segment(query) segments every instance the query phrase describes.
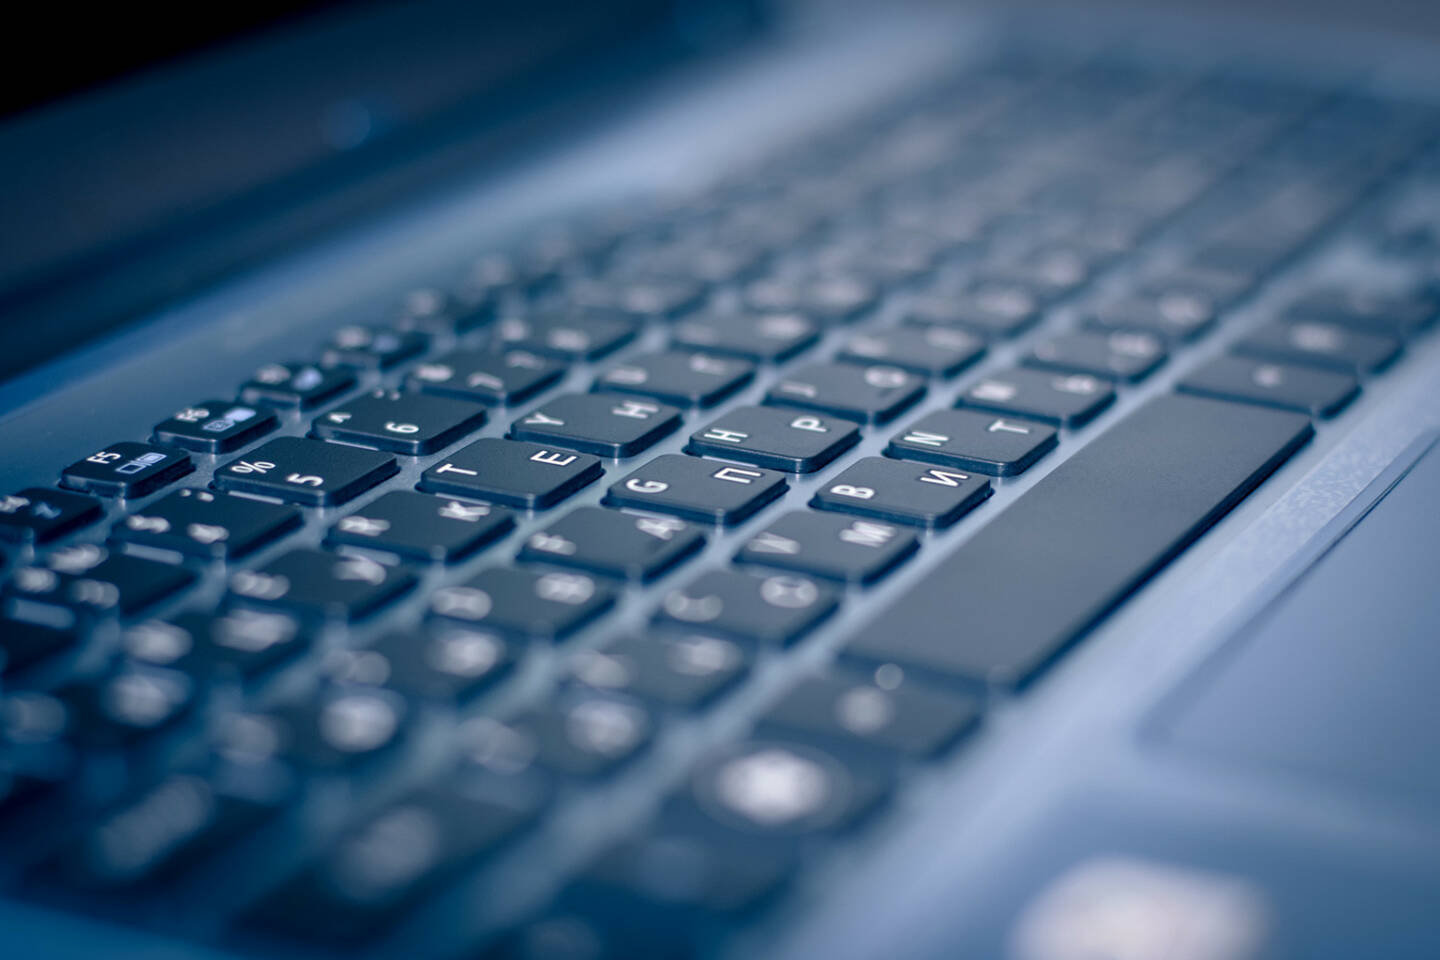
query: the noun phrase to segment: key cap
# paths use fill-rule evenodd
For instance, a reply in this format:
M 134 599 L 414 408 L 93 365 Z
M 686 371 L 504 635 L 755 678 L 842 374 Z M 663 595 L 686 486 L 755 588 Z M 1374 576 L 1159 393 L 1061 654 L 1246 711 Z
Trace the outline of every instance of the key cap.
M 572 304 L 587 310 L 621 313 L 638 319 L 674 317 L 695 308 L 705 300 L 705 287 L 700 283 L 680 277 L 665 278 L 653 276 L 628 278 L 612 277 L 600 280 L 580 283 L 567 292 L 566 297 Z
M 99 677 L 65 685 L 55 695 L 66 711 L 66 735 L 83 746 L 101 748 L 123 747 L 179 724 L 195 706 L 194 687 L 188 678 L 175 671 L 146 668 L 124 668 Z
M 1083 374 L 1134 383 L 1144 379 L 1166 361 L 1166 354 L 1160 340 L 1151 334 L 1122 332 L 1102 333 L 1081 331 L 1057 335 L 1036 345 L 1025 360 L 1026 366 Z
M 859 748 L 913 757 L 927 757 L 936 754 L 977 725 L 981 707 L 974 699 L 902 685 L 890 690 L 870 683 L 832 675 L 804 679 L 778 699 L 758 722 L 761 735 L 800 736 L 842 753 Z
M 279 421 L 275 413 L 268 409 L 220 400 L 207 400 L 178 411 L 168 419 L 155 426 L 153 434 L 155 443 L 179 447 L 198 452 L 216 454 L 231 452 L 276 429 Z
M 342 688 L 331 689 L 286 703 L 270 712 L 249 718 L 268 728 L 279 745 L 283 758 L 304 770 L 336 771 L 355 767 L 387 752 L 399 743 L 407 718 L 404 701 L 396 695 L 387 691 L 362 687 Z
M 869 457 L 857 461 L 819 489 L 809 502 L 812 507 L 874 517 L 889 521 L 939 529 L 950 526 L 991 495 L 992 489 L 989 480 L 947 467 L 925 467 L 879 457 Z
M 894 436 L 886 449 L 886 456 L 938 464 L 994 476 L 1013 476 L 1023 472 L 1058 445 L 1056 429 L 1042 424 L 964 409 L 936 411 L 921 418 L 904 431 Z
M 975 335 L 960 329 L 933 325 L 895 328 L 858 335 L 850 340 L 836 359 L 862 365 L 882 363 L 928 377 L 950 378 L 975 362 L 985 353 L 984 341 Z
M 190 773 L 173 774 L 105 813 L 59 854 L 55 870 L 68 886 L 89 890 L 118 890 L 171 877 L 245 834 L 279 809 L 277 799 L 252 792 L 223 788 Z
M 847 364 L 813 364 L 794 371 L 776 383 L 765 396 L 768 403 L 808 409 L 865 423 L 886 423 L 918 401 L 925 393 L 925 380 L 894 366 L 858 366 Z
M 723 525 L 739 524 L 782 495 L 788 486 L 783 474 L 761 469 L 721 464 L 679 454 L 660 455 L 609 487 L 604 501 L 609 505 L 671 514 L 698 521 Z
M 509 434 L 515 439 L 557 445 L 604 457 L 617 458 L 634 456 L 676 430 L 682 424 L 678 408 L 648 400 L 619 398 L 603 394 L 575 394 L 558 395 L 513 423 Z
M 297 548 L 279 556 L 257 570 L 242 570 L 231 576 L 230 585 L 232 595 L 244 601 L 291 610 L 301 616 L 326 617 L 348 621 L 360 620 L 412 589 L 418 580 L 413 570 L 406 566 L 388 566 L 364 557 L 338 555 L 310 548 Z
M 679 347 L 742 357 L 751 361 L 777 363 L 787 360 L 814 345 L 819 340 L 819 326 L 799 314 L 774 314 L 770 315 L 715 315 L 679 323 L 673 328 L 672 342 Z
M 690 924 L 673 922 L 686 910 L 711 915 L 736 914 L 755 906 L 779 888 L 793 872 L 798 862 L 790 851 L 749 849 L 739 850 L 721 841 L 687 832 L 659 829 L 640 837 L 628 839 L 606 849 L 587 866 L 581 878 L 580 900 L 596 902 L 596 914 L 613 920 L 617 915 L 634 924 L 623 932 L 634 936 L 634 950 L 654 950 L 660 938 L 682 938 Z M 542 939 L 535 953 L 516 955 L 529 960 L 548 955 Z
M 913 533 L 887 523 L 805 511 L 795 511 L 778 517 L 763 530 L 745 542 L 735 556 L 736 563 L 755 564 L 796 571 L 827 579 L 863 584 L 873 583 L 916 552 L 919 542 Z
M 999 372 L 976 382 L 961 394 L 960 404 L 968 407 L 1035 419 L 1069 428 L 1077 428 L 1087 423 L 1110 405 L 1115 399 L 1114 390 L 1104 381 L 1090 375 L 1053 373 L 1023 368 Z
M 635 516 L 597 507 L 577 507 L 546 528 L 528 537 L 517 558 L 522 561 L 554 564 L 578 568 L 617 578 L 644 582 L 654 579 L 698 552 L 707 541 L 699 529 L 685 522 L 669 517 Z
M 723 750 L 705 759 L 691 778 L 688 801 L 701 820 L 740 839 L 767 844 L 786 841 L 832 832 L 853 824 L 878 806 L 888 793 L 889 785 L 874 774 L 856 767 L 817 747 L 784 739 L 757 739 Z
M 1015 336 L 1036 323 L 1040 317 L 1039 305 L 1032 295 L 1021 289 L 1008 287 L 985 287 L 974 290 L 919 297 L 910 302 L 904 321 L 911 324 L 951 326 L 966 329 L 985 337 L 1006 338 Z
M 751 463 L 757 466 L 797 473 L 815 472 L 859 442 L 860 430 L 853 421 L 772 407 L 743 406 L 732 409 L 706 427 L 692 434 L 686 449 L 689 453 Z
M 47 543 L 97 522 L 104 515 L 101 501 L 85 495 L 46 488 L 30 487 L 0 498 L 0 538 L 14 542 Z
M 450 445 L 482 427 L 487 419 L 484 408 L 473 402 L 438 396 L 380 390 L 345 403 L 315 419 L 310 430 L 313 436 L 415 456 L 431 453 Z
M 322 363 L 327 366 L 342 366 L 360 369 L 387 370 L 423 352 L 429 346 L 429 337 L 417 330 L 404 331 L 353 324 L 344 326 L 335 331 L 322 356 Z
M 295 508 L 264 503 L 198 489 L 182 489 L 173 492 L 126 517 L 112 528 L 111 538 L 158 548 L 206 559 L 231 559 L 243 556 L 299 527 L 303 517 Z
M 635 356 L 608 369 L 596 378 L 593 389 L 645 396 L 680 407 L 711 407 L 753 381 L 755 367 L 747 361 L 684 351 L 667 351 Z
M 1167 395 L 1149 401 L 1083 447 L 962 544 L 849 640 L 848 654 L 866 663 L 895 663 L 904 668 L 1004 685 L 1022 685 L 1231 509 L 1313 435 L 1308 419 L 1294 414 L 1188 396 Z M 957 611 L 963 611 L 964 630 L 953 628 Z
M 752 657 L 744 648 L 728 640 L 694 635 L 671 637 L 648 635 L 643 637 L 624 637 L 600 650 L 581 650 L 569 665 L 571 675 L 579 682 L 592 687 L 626 694 L 670 706 L 691 709 L 704 705 L 738 682 L 751 669 Z
M 208 611 L 189 611 L 178 614 L 166 621 L 150 620 L 132 626 L 123 634 L 122 647 L 131 658 L 151 665 L 171 668 L 192 676 L 207 676 L 216 671 L 234 674 L 245 680 L 252 679 L 300 654 L 307 648 L 308 638 L 298 621 L 285 614 L 236 608 L 221 614 Z
M 515 349 L 569 361 L 592 360 L 612 352 L 635 338 L 638 328 L 629 320 L 588 311 L 582 314 L 541 316 L 526 318 L 511 317 L 500 321 L 496 328 L 496 343 L 507 349 Z
M 484 438 L 458 451 L 450 458 L 426 469 L 418 487 L 428 492 L 483 499 L 534 510 L 550 507 L 601 477 L 604 472 L 597 457 L 526 442 L 496 438 Z
M 349 369 L 341 367 L 326 368 L 310 364 L 289 363 L 285 364 L 269 364 L 261 368 L 241 387 L 241 401 L 247 404 L 262 404 L 285 408 L 310 409 L 338 395 L 356 384 L 354 373 Z
M 656 621 L 755 642 L 781 644 L 794 642 L 831 614 L 839 603 L 832 590 L 807 577 L 789 574 L 764 576 L 729 570 L 713 570 L 666 594 L 655 616 Z
M 456 350 L 432 361 L 417 365 L 408 376 L 407 385 L 422 392 L 497 405 L 522 402 L 557 382 L 566 370 L 563 365 L 528 351 L 510 350 L 502 352 L 470 350 Z
M 1255 403 L 1296 411 L 1323 418 L 1334 417 L 1359 394 L 1359 384 L 1354 377 L 1341 373 L 1235 356 L 1221 356 L 1192 372 L 1176 388 L 1187 393 Z
M 878 289 L 872 284 L 853 276 L 836 275 L 807 278 L 768 278 L 754 281 L 745 288 L 744 295 L 747 305 L 755 311 L 786 314 L 797 313 L 828 323 L 842 323 L 851 321 L 872 307 L 878 299 Z
M 29 622 L 0 615 L 0 677 L 9 678 L 74 646 L 78 638 L 73 632 L 42 624 Z
M 491 321 L 495 315 L 496 299 L 471 289 L 465 297 L 453 297 L 434 287 L 421 287 L 408 292 L 391 311 L 394 325 L 403 331 L 420 331 L 428 335 L 461 334 Z
M 1157 296 L 1167 296 L 1176 295 L 1196 298 L 1212 304 L 1217 311 L 1233 304 L 1249 293 L 1256 283 L 1253 277 L 1189 266 L 1169 269 L 1159 275 L 1144 279 L 1139 287 L 1142 293 Z
M 1440 311 L 1434 298 L 1427 294 L 1391 296 L 1337 288 L 1315 290 L 1302 297 L 1284 311 L 1284 319 L 1338 324 L 1360 332 L 1409 340 L 1433 323 Z
M 399 469 L 393 457 L 388 454 L 303 438 L 280 437 L 271 440 L 241 458 L 231 461 L 216 471 L 214 484 L 222 490 L 257 494 L 311 506 L 332 506 L 344 503 L 397 473 Z
M 511 568 L 491 568 L 480 572 L 462 585 L 441 588 L 430 595 L 430 609 L 435 615 L 493 629 L 510 636 L 554 641 L 570 635 L 611 607 L 615 601 L 615 590 L 587 575 Z
M 392 491 L 336 522 L 327 535 L 327 543 L 360 546 L 393 553 L 408 558 L 446 563 L 456 562 L 504 536 L 514 527 L 514 516 L 503 507 L 464 502 L 407 491 Z
M 194 466 L 188 454 L 175 448 L 123 441 L 111 445 L 67 467 L 62 473 L 61 484 L 73 489 L 106 497 L 134 498 L 143 497 L 193 471 Z
M 568 776 L 594 778 L 610 774 L 622 764 L 634 758 L 653 738 L 654 724 L 649 712 L 637 703 L 596 691 L 580 688 L 562 696 L 560 702 L 517 718 L 510 724 L 522 733 L 533 737 L 541 765 Z
M 361 944 L 395 921 L 424 894 L 459 869 L 521 832 L 538 817 L 539 807 L 468 789 L 463 782 L 442 781 L 413 791 L 341 837 L 336 844 L 264 896 L 245 913 L 245 922 L 309 939 L 345 944 Z
M 1192 341 L 1208 331 L 1214 326 L 1216 315 L 1213 305 L 1204 298 L 1180 292 L 1155 295 L 1139 294 L 1105 303 L 1093 309 L 1086 317 L 1085 323 L 1096 330 L 1150 333 L 1172 344 Z
M 59 606 L 84 615 L 103 615 L 115 612 L 128 616 L 154 604 L 189 585 L 196 577 L 184 568 L 143 558 L 114 553 L 92 544 L 82 544 L 50 555 L 48 567 L 30 566 L 16 569 L 4 591 L 11 596 Z
M 450 624 L 434 624 L 419 632 L 408 630 L 389 633 L 373 646 L 361 651 L 344 651 L 348 657 L 364 659 L 356 670 L 369 670 L 369 658 L 382 657 L 386 686 L 402 694 L 456 703 L 468 700 L 506 676 L 515 667 L 516 649 L 493 632 Z
M 1401 351 L 1401 342 L 1391 337 L 1357 331 L 1338 324 L 1313 321 L 1291 323 L 1274 322 L 1267 324 L 1238 341 L 1233 347 L 1236 353 L 1278 362 L 1320 367 L 1356 376 L 1370 375 L 1384 369 L 1398 357 Z

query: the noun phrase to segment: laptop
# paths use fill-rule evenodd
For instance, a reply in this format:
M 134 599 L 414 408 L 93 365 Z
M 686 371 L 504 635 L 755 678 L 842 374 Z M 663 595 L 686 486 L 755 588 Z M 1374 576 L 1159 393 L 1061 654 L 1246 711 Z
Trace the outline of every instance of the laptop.
M 1427 4 L 1066 4 L 542 2 L 516 5 L 279 2 L 159 24 L 108 13 L 84 24 L 106 53 L 68 49 L 76 24 L 43 12 L 33 60 L 6 83 L 0 167 L 0 956 L 33 958 L 652 958 L 1114 960 L 1426 959 L 1440 954 L 1440 600 L 1440 112 L 1435 13 Z

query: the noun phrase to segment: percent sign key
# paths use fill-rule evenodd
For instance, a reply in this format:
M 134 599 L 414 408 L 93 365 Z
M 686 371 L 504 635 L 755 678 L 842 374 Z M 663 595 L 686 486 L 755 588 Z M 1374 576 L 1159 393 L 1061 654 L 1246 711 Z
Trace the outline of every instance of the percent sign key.
M 306 438 L 280 437 L 269 441 L 248 455 L 227 464 L 217 472 L 215 483 L 220 489 L 310 506 L 333 506 L 347 501 L 398 472 L 394 457 L 383 453 Z

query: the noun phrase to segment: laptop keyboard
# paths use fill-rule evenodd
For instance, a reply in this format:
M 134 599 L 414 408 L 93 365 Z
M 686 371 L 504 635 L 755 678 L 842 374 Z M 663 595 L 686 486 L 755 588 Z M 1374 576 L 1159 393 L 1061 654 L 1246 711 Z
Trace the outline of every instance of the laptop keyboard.
M 11 546 L 4 580 L 0 880 L 13 895 L 255 953 L 341 949 L 410 956 L 685 956 L 779 899 L 853 830 L 866 828 L 920 767 L 982 732 L 990 705 L 1022 691 L 1086 632 L 1251 491 L 1393 363 L 1437 314 L 1432 293 L 1310 285 L 1274 319 L 1231 333 L 1232 310 L 1402 170 L 1440 130 L 1424 107 L 1225 74 L 1172 76 L 1109 61 L 1055 70 L 1008 60 L 954 78 L 700 194 L 564 226 L 471 262 L 453 289 L 418 289 L 383 323 L 317 331 L 313 357 L 277 357 L 225 399 L 203 399 L 57 469 L 57 487 L 22 489 L 0 500 L 0 533 Z M 1379 229 L 1376 251 L 1434 241 Z M 1126 405 L 1136 388 L 1168 374 L 1175 386 Z

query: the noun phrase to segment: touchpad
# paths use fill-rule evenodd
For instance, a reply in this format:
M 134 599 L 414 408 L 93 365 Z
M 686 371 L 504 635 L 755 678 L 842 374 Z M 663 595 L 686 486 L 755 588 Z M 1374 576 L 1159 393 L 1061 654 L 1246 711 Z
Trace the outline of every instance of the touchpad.
M 1407 795 L 1428 804 L 1440 799 L 1440 652 L 1440 444 L 1423 453 L 1388 489 L 1377 483 L 1345 515 L 1355 523 L 1346 531 L 1344 519 L 1328 533 L 1334 542 L 1163 708 L 1160 723 L 1162 741 L 1227 760 L 1319 778 L 1355 789 Z

